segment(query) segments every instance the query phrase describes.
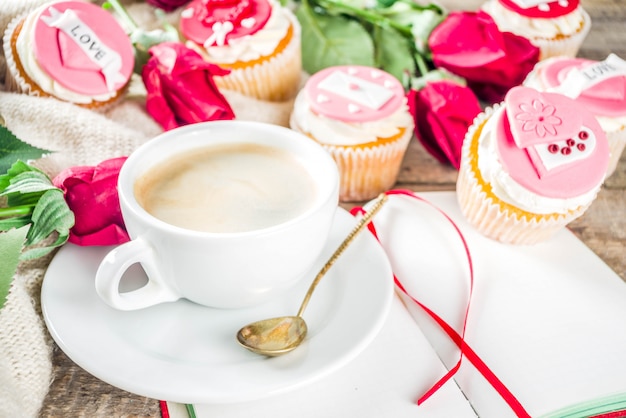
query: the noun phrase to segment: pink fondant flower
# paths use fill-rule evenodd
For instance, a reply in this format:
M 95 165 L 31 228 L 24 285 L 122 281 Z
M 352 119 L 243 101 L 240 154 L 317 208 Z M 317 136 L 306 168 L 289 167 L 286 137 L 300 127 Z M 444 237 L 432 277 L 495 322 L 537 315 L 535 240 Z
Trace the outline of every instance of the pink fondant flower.
M 562 120 L 558 117 L 554 115 L 556 108 L 552 105 L 543 103 L 539 100 L 533 100 L 531 104 L 527 103 L 521 103 L 519 107 L 522 112 L 515 115 L 515 118 L 523 122 L 522 126 L 522 130 L 527 132 L 534 131 L 538 137 L 544 138 L 548 134 L 555 136 L 557 133 L 556 126 L 562 125 Z
M 164 42 L 149 49 L 151 56 L 143 69 L 142 76 L 147 91 L 146 108 L 149 114 L 166 130 L 172 129 L 183 125 L 213 120 L 233 120 L 235 116 L 229 104 L 214 82 L 213 77 L 227 75 L 229 71 L 207 62 L 196 52 L 177 42 Z
M 69 241 L 76 244 L 86 246 L 119 244 L 129 240 L 121 214 L 117 186 L 119 171 L 127 157 L 119 157 L 104 161 L 96 166 L 76 166 L 64 170 L 53 179 L 53 184 L 62 190 L 66 201 L 75 218 L 75 223 L 70 232 Z
M 526 39 L 508 32 L 501 32 L 491 17 L 483 11 L 476 12 L 451 12 L 446 19 L 431 32 L 428 43 L 431 50 L 434 65 L 447 70 L 466 79 L 470 88 L 482 99 L 494 103 L 502 100 L 509 89 L 522 83 L 539 59 L 539 50 Z
M 188 3 L 191 0 L 146 0 L 146 4 L 147 3 L 153 6 L 161 9 L 168 12 L 172 11 Z
M 470 89 L 452 80 L 445 79 L 429 82 L 422 88 L 418 90 L 410 90 L 408 94 L 409 109 L 415 120 L 416 130 L 416 135 L 426 150 L 439 161 L 443 163 L 449 163 L 459 170 L 462 143 L 466 133 L 474 118 L 480 113 L 481 109 L 478 99 Z

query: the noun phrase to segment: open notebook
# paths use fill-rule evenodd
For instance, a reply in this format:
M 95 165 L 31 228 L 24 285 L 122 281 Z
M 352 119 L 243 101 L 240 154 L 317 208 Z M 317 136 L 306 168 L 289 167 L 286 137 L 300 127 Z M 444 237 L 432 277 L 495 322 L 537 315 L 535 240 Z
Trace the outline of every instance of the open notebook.
M 590 417 L 604 414 L 612 418 L 626 415 L 626 397 L 626 283 L 568 230 L 564 230 L 548 242 L 532 246 L 515 246 L 498 243 L 482 236 L 463 220 L 453 192 L 432 192 L 418 194 L 443 211 L 456 223 L 465 238 L 473 260 L 474 282 L 471 286 L 467 257 L 459 236 L 441 213 L 430 205 L 406 196 L 392 196 L 373 222 L 395 274 L 410 295 L 430 309 L 461 335 L 466 323 L 465 342 L 478 361 L 464 356 L 457 374 L 418 407 L 415 400 L 459 361 L 459 348 L 434 320 L 405 293 L 400 292 L 379 335 L 359 356 L 334 373 L 293 392 L 258 401 L 236 404 L 192 406 L 198 418 L 254 416 L 259 417 L 466 417 L 503 418 L 525 413 L 533 417 Z M 182 404 L 167 403 L 170 417 L 185 417 L 189 414 Z M 516 410 L 505 400 L 507 396 L 519 404 Z M 491 379 L 485 379 L 484 367 L 488 369 Z M 465 315 L 471 289 L 469 313 Z

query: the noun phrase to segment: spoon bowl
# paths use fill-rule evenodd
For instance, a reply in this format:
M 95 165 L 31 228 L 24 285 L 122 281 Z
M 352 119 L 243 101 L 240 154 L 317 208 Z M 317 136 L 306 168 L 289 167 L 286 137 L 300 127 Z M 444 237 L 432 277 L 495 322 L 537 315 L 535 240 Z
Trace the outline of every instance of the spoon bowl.
M 387 199 L 387 195 L 383 193 L 376 200 L 370 211 L 367 212 L 335 251 L 319 272 L 311 284 L 296 316 L 285 316 L 266 319 L 251 323 L 241 328 L 237 334 L 237 340 L 240 345 L 255 353 L 270 356 L 277 356 L 290 352 L 300 345 L 305 338 L 308 330 L 306 323 L 302 317 L 304 311 L 318 283 L 361 230 L 365 228 Z
M 251 351 L 268 356 L 275 356 L 287 353 L 299 346 L 306 336 L 308 330 L 306 323 L 301 316 L 285 316 L 262 320 L 247 325 L 240 330 L 237 335 L 238 342 Z

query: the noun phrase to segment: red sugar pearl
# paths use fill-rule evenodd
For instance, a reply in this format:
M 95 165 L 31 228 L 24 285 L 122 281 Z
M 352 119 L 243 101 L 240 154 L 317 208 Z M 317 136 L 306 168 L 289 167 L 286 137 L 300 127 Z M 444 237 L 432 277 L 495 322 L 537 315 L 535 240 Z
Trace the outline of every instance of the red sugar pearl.
M 559 151 L 559 147 L 558 145 L 553 143 L 553 144 L 548 145 L 548 151 L 553 154 L 558 152 Z
M 570 147 L 564 147 L 561 149 L 561 153 L 564 155 L 568 155 L 572 153 L 570 152 L 572 152 Z
M 575 140 L 573 139 L 567 139 L 566 142 L 567 146 L 572 147 L 575 145 Z
M 580 151 L 584 151 L 586 148 L 585 144 L 581 143 L 577 144 L 577 149 Z
M 581 140 L 585 140 L 588 139 L 589 135 L 588 132 L 584 131 L 580 131 L 578 135 L 578 136 Z

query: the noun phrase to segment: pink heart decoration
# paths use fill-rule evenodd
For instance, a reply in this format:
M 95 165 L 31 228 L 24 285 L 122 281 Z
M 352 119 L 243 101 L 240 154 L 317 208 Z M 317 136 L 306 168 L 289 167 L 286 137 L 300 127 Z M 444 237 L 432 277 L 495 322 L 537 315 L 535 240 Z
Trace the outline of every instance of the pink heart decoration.
M 542 93 L 534 89 L 523 87 L 517 87 L 510 90 L 505 99 L 510 132 L 517 147 L 526 150 L 529 159 L 540 178 L 559 171 L 575 161 L 586 158 L 592 153 L 595 146 L 595 136 L 592 140 L 582 141 L 578 140 L 583 127 L 582 122 L 587 112 L 584 107 L 573 100 L 560 94 L 552 93 Z M 587 135 L 591 135 L 588 129 L 584 129 Z
M 101 70 L 99 66 L 90 59 L 72 39 L 61 30 L 57 30 L 57 35 L 59 52 L 62 65 L 67 68 L 77 70 L 81 70 L 98 72 Z
M 583 109 L 570 99 L 559 94 L 549 93 L 542 93 L 534 89 L 525 87 L 516 87 L 511 89 L 505 98 L 505 102 L 509 124 L 514 141 L 519 148 L 527 148 L 533 145 L 550 143 L 561 140 L 565 140 L 577 134 L 581 126 L 580 118 L 578 116 Z

